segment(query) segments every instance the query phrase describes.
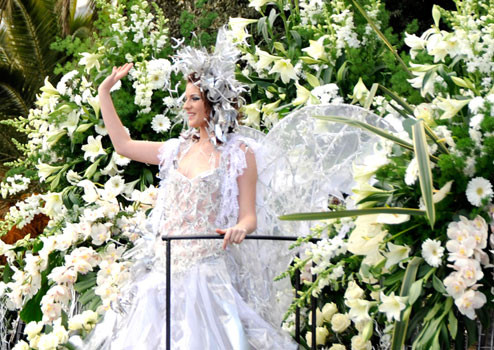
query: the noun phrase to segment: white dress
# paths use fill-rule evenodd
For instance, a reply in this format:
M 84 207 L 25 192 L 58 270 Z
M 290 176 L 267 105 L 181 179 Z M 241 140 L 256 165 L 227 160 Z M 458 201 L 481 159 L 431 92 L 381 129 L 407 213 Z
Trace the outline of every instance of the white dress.
M 103 322 L 98 324 L 86 341 L 84 349 L 165 349 L 166 330 L 165 285 L 165 244 L 161 239 L 161 235 L 212 235 L 218 227 L 222 228 L 234 225 L 237 221 L 238 205 L 236 199 L 238 192 L 236 177 L 242 173 L 246 166 L 245 155 L 240 146 L 241 140 L 236 136 L 221 148 L 219 166 L 190 179 L 177 170 L 179 160 L 188 150 L 193 142 L 182 139 L 167 141 L 160 151 L 160 173 L 161 181 L 157 203 L 150 217 L 150 230 L 155 233 L 154 244 L 141 243 L 131 252 L 136 260 L 131 281 L 124 290 L 119 305 L 106 313 Z M 260 300 L 269 291 L 249 290 L 270 281 L 255 281 L 263 278 L 261 272 L 259 276 L 246 276 L 231 252 L 236 249 L 222 250 L 222 240 L 176 240 L 172 242 L 171 269 L 171 349 L 295 349 L 296 345 L 289 335 L 281 330 L 278 324 L 271 323 L 260 315 L 267 300 Z M 242 252 L 242 243 L 237 248 L 237 254 Z

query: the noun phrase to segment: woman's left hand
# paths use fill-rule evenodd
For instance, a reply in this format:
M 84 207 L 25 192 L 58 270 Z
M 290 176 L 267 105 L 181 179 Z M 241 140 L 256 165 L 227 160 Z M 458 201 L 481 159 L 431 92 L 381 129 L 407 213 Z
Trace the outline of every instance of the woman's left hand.
M 235 243 L 239 244 L 243 241 L 247 234 L 247 229 L 240 227 L 236 226 L 235 226 L 225 229 L 216 229 L 216 232 L 224 235 L 223 248 L 225 250 L 228 244 Z

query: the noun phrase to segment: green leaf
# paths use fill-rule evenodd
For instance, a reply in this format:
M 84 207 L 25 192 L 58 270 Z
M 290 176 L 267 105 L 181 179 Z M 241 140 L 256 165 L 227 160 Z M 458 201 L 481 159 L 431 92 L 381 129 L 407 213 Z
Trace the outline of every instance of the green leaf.
M 432 229 L 434 227 L 435 219 L 435 208 L 433 200 L 433 189 L 432 174 L 430 164 L 427 142 L 422 120 L 420 120 L 412 127 L 414 148 L 419 170 L 419 179 L 422 196 L 425 204 L 427 216 Z
M 412 285 L 409 292 L 409 300 L 408 298 L 409 305 L 413 305 L 418 298 L 420 297 L 422 290 L 423 283 L 423 279 L 421 279 L 416 281 L 412 284 Z
M 95 272 L 89 272 L 85 275 L 78 274 L 77 282 L 74 284 L 74 288 L 76 292 L 80 293 L 84 293 L 86 290 L 95 286 L 97 277 Z
M 306 79 L 313 88 L 320 86 L 320 84 L 319 79 L 315 76 L 309 73 L 306 73 Z
M 338 70 L 336 76 L 336 78 L 338 82 L 343 81 L 344 78 L 348 69 L 347 66 L 347 61 L 345 61 Z
M 378 88 L 379 88 L 379 84 L 378 83 L 374 83 L 371 88 L 369 92 L 368 96 L 364 104 L 364 108 L 366 109 L 370 109 L 371 106 L 376 93 Z
M 444 295 L 447 295 L 447 292 L 443 284 L 439 278 L 434 274 L 432 279 L 433 287 L 436 291 Z
M 454 314 L 453 309 L 450 309 L 448 315 L 448 327 L 449 333 L 450 333 L 453 340 L 456 339 L 457 332 L 458 328 L 458 321 Z
M 313 116 L 315 118 L 328 121 L 335 122 L 343 123 L 348 125 L 366 130 L 387 139 L 392 141 L 401 146 L 411 151 L 414 151 L 413 145 L 403 140 L 380 128 L 371 125 L 364 122 L 359 121 L 345 117 L 339 116 Z
M 384 43 L 392 53 L 405 72 L 407 72 L 410 77 L 413 77 L 407 66 L 401 58 L 397 51 L 388 40 L 378 27 L 356 0 L 352 0 L 352 2 L 357 9 L 367 21 L 372 28 L 378 36 Z
M 397 208 L 379 207 L 374 208 L 361 209 L 349 210 L 345 210 L 329 212 L 318 212 L 300 213 L 283 215 L 278 218 L 281 220 L 293 221 L 314 220 L 321 220 L 345 217 L 349 217 L 365 215 L 386 214 L 398 214 L 421 215 L 425 215 L 424 211 L 418 209 L 408 208 Z
M 408 264 L 402 284 L 400 292 L 400 296 L 409 296 L 411 287 L 415 280 L 418 269 L 423 260 L 423 259 L 418 257 L 414 257 Z M 405 340 L 409 321 L 409 317 L 400 321 L 395 322 L 392 338 L 391 349 L 394 350 L 402 350 Z
M 379 89 L 386 95 L 396 102 L 404 109 L 406 113 L 402 115 L 406 116 L 407 118 L 407 112 L 410 116 L 414 116 L 414 112 L 413 108 L 400 97 L 395 93 L 382 85 L 379 84 Z

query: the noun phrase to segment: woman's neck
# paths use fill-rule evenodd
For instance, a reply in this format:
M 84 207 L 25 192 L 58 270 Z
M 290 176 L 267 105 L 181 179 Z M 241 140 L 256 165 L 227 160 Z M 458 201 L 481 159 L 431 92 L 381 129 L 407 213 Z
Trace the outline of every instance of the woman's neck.
M 197 141 L 201 143 L 206 142 L 210 142 L 210 136 L 208 132 L 206 127 L 202 127 L 202 125 L 199 129 L 199 141 Z

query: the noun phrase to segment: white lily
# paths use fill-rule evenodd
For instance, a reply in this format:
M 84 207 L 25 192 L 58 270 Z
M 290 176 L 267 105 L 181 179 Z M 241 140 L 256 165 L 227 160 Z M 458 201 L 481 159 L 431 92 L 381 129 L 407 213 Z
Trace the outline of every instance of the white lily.
M 289 59 L 278 59 L 274 64 L 272 68 L 269 72 L 269 74 L 278 73 L 280 74 L 281 79 L 283 83 L 288 84 L 290 80 L 294 80 L 297 81 L 297 75 L 296 71 L 294 67 Z
M 84 159 L 88 159 L 92 162 L 94 162 L 96 158 L 100 155 L 106 154 L 105 150 L 103 149 L 101 141 L 102 137 L 101 135 L 98 135 L 95 139 L 93 135 L 89 136 L 87 140 L 87 144 L 84 145 L 80 148 L 85 152 L 84 157 Z
M 388 241 L 387 245 L 389 252 L 385 252 L 384 255 L 387 259 L 385 266 L 386 270 L 393 266 L 397 264 L 403 260 L 409 257 L 410 247 L 406 246 L 396 245 Z
M 395 296 L 395 293 L 393 292 L 387 297 L 382 291 L 380 295 L 381 302 L 378 308 L 379 311 L 385 313 L 389 323 L 393 320 L 400 321 L 400 317 L 401 311 L 405 309 L 407 297 L 403 297 Z

